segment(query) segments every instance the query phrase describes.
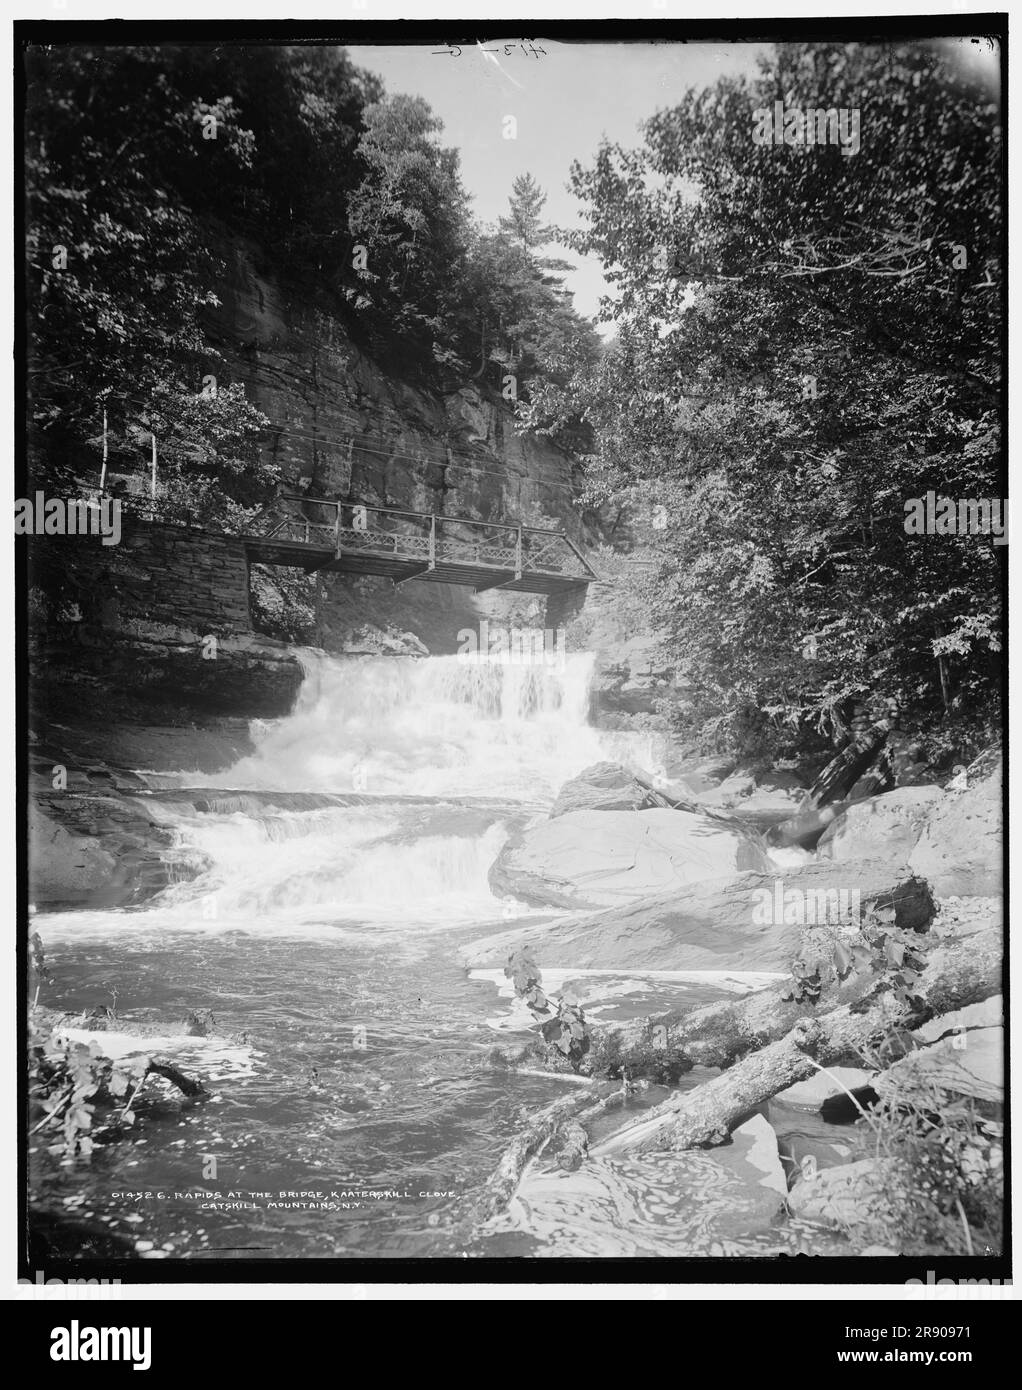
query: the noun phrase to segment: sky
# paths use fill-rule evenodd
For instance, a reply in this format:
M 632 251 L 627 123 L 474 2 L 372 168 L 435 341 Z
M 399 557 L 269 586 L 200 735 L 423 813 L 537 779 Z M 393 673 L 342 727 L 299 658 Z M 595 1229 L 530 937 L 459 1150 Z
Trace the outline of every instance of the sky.
M 657 110 L 677 103 L 688 87 L 711 85 L 719 75 L 756 74 L 756 56 L 767 48 L 757 44 L 553 43 L 536 37 L 537 56 L 528 52 L 528 42 L 511 33 L 486 39 L 480 47 L 463 46 L 459 55 L 437 43 L 420 46 L 350 46 L 352 61 L 382 77 L 388 92 L 423 96 L 443 123 L 442 143 L 460 150 L 464 186 L 473 198 L 476 217 L 487 223 L 506 213 L 513 179 L 530 172 L 547 194 L 546 220 L 561 226 L 579 225 L 578 204 L 566 187 L 573 159 L 589 164 L 603 136 L 623 145 L 640 144 L 639 124 Z M 580 313 L 593 317 L 605 287 L 598 259 L 567 254 L 579 268 L 564 278 Z M 515 117 L 517 138 L 504 139 L 505 117 Z

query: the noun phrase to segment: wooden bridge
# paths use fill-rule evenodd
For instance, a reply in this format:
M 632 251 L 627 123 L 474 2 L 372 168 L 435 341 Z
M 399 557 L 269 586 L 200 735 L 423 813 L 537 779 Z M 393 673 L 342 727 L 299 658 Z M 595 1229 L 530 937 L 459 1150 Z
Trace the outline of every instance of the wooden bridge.
M 259 533 L 243 537 L 250 560 L 265 564 L 302 567 L 309 574 L 320 570 L 389 577 L 397 584 L 418 581 L 470 586 L 477 592 L 493 589 L 550 595 L 584 587 L 598 578 L 580 551 L 563 531 L 464 519 L 284 493 L 259 517 Z

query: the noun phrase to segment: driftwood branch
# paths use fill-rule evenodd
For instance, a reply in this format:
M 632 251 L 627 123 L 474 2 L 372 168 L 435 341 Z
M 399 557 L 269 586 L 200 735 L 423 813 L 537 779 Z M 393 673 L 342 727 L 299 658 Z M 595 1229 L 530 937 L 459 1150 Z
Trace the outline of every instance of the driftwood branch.
M 163 1077 L 168 1080 L 174 1085 L 187 1097 L 196 1097 L 208 1094 L 202 1084 L 190 1078 L 173 1065 L 165 1061 L 154 1058 L 150 1060 L 146 1075 L 154 1073 Z
M 490 1177 L 475 1204 L 468 1220 L 473 1227 L 481 1224 L 503 1209 L 512 1198 L 527 1164 L 559 1128 L 592 1105 L 592 1095 L 588 1092 L 574 1092 L 539 1111 L 506 1149 L 496 1169 Z

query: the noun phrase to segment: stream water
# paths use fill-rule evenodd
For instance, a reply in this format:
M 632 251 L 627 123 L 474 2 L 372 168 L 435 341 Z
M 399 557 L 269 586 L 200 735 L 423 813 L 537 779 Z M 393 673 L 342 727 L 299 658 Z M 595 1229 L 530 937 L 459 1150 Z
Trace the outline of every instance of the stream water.
M 76 1256 L 123 1250 L 149 1258 L 192 1259 L 600 1253 L 710 1253 L 697 1226 L 678 1221 L 679 1208 L 706 1200 L 705 1176 L 670 1188 L 626 1164 L 601 1168 L 604 1220 L 567 1239 L 555 1219 L 506 1218 L 466 1250 L 452 1223 L 467 1196 L 483 1182 L 528 1114 L 567 1090 L 567 1081 L 501 1073 L 487 1061 L 494 1044 L 523 1028 L 522 1016 L 490 977 L 471 978 L 459 964 L 458 945 L 530 914 L 522 904 L 494 899 L 486 874 L 510 829 L 546 809 L 562 783 L 589 764 L 608 757 L 657 770 L 657 747 L 647 739 L 598 732 L 586 723 L 591 658 L 573 655 L 558 666 L 520 666 L 485 657 L 331 659 L 309 652 L 304 688 L 292 716 L 256 729 L 257 751 L 221 775 L 147 775 L 150 806 L 175 835 L 174 859 L 190 873 L 141 910 L 39 914 L 34 918 L 54 977 L 53 996 L 68 1013 L 115 1003 L 118 1016 L 154 1030 L 143 1045 L 210 1079 L 213 1100 L 183 1106 L 169 1096 L 141 1114 L 131 1134 L 72 1163 L 31 1140 L 32 1186 L 38 1210 L 78 1231 Z M 641 1014 L 686 994 L 695 1003 L 720 994 L 721 984 L 607 973 L 577 977 L 591 1010 Z M 200 1010 L 213 1010 L 211 1036 L 187 1036 L 185 1019 Z M 735 1238 L 739 1249 L 763 1250 L 762 1230 Z

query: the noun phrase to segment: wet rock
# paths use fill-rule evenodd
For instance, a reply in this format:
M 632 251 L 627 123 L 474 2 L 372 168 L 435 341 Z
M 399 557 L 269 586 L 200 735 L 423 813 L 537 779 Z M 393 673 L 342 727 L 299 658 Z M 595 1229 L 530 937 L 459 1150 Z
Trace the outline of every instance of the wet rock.
M 1000 766 L 977 781 L 969 780 L 965 790 L 946 789 L 945 795 L 930 816 L 908 861 L 913 870 L 926 878 L 939 897 L 985 896 L 1000 893 L 1003 888 L 1003 836 L 1002 777 Z
M 647 634 L 639 634 L 625 641 L 613 640 L 605 647 L 600 647 L 590 682 L 590 696 L 592 712 L 598 721 L 607 716 L 642 716 L 653 718 L 657 716 L 662 702 L 676 693 L 673 672 L 658 667 L 651 637 Z
M 880 1096 L 895 1097 L 904 1093 L 932 1094 L 941 1091 L 994 1103 L 1002 1103 L 1004 1096 L 1004 1036 L 1002 1027 L 988 1027 L 958 1033 L 911 1053 L 900 1059 L 876 1077 L 874 1084 Z
M 857 1090 L 870 1084 L 872 1073 L 859 1068 L 834 1066 L 817 1073 L 805 1081 L 796 1084 L 779 1093 L 775 1098 L 778 1103 L 794 1108 L 819 1111 L 829 1099 L 850 1092 L 854 1094 Z
M 917 843 L 927 820 L 944 798 L 944 792 L 936 786 L 903 787 L 851 805 L 825 829 L 816 849 L 820 856 L 836 860 L 884 858 L 900 863 L 906 863 Z
M 986 1000 L 929 1020 L 914 1030 L 914 1037 L 924 1043 L 934 1043 L 946 1036 L 952 1036 L 961 1032 L 979 1028 L 998 1027 L 1003 1024 L 1003 995 L 996 995 Z
M 580 774 L 563 785 L 550 812 L 552 818 L 576 811 L 589 810 L 641 810 L 654 805 L 648 791 L 638 783 L 633 774 L 623 766 L 609 762 L 601 762 L 584 769 Z
M 825 862 L 811 863 L 783 873 L 747 872 L 726 881 L 709 881 L 679 886 L 670 892 L 601 911 L 511 929 L 462 948 L 469 968 L 503 966 L 509 953 L 521 945 L 531 946 L 542 968 L 619 968 L 692 971 L 754 971 L 787 975 L 801 948 L 805 919 L 786 922 L 765 905 L 776 903 L 779 884 L 781 904 L 793 889 L 815 913 L 823 892 L 827 907 L 851 888 L 859 892 L 859 910 L 864 916 L 872 906 L 894 906 L 899 927 L 921 931 L 934 916 L 934 903 L 926 883 L 903 868 L 892 868 L 875 860 L 838 866 Z M 614 813 L 590 813 L 594 819 L 607 821 Z M 630 818 L 638 821 L 651 813 L 642 812 Z
M 715 1149 L 715 1155 L 721 1163 L 735 1173 L 744 1172 L 746 1182 L 783 1196 L 787 1190 L 787 1182 L 780 1159 L 776 1134 L 768 1119 L 761 1115 L 755 1115 L 731 1133 L 731 1144 Z
M 175 859 L 173 832 L 153 819 L 145 803 L 134 798 L 112 795 L 80 794 L 70 791 L 37 797 L 30 807 L 29 824 L 30 897 L 37 907 L 117 907 L 141 902 L 188 874 L 188 866 Z M 202 867 L 197 860 L 190 869 L 193 875 Z
M 793 1215 L 847 1229 L 881 1224 L 887 1215 L 893 1215 L 891 1193 L 894 1164 L 887 1160 L 862 1159 L 854 1162 L 816 1171 L 814 1176 L 798 1180 L 788 1196 L 788 1206 Z
M 703 759 L 680 769 L 676 773 L 677 779 L 698 795 L 713 790 L 735 771 L 736 761 L 733 756 L 720 755 L 711 758 Z
M 103 849 L 97 840 L 73 834 L 38 808 L 32 805 L 29 818 L 29 852 L 31 896 L 37 907 L 60 903 L 70 905 L 100 905 L 110 901 L 109 892 L 118 868 L 114 856 Z
M 361 628 L 342 646 L 344 654 L 413 656 L 424 657 L 429 655 L 429 651 L 423 642 L 411 632 L 399 632 L 391 628 L 381 629 L 372 625 L 366 625 Z
M 755 813 L 761 816 L 765 813 L 777 819 L 793 816 L 799 805 L 805 789 L 795 779 L 789 783 L 783 774 L 770 775 L 760 780 L 748 772 L 734 771 L 715 788 L 702 792 L 699 797 L 700 803 L 710 807 L 732 810 L 741 815 Z
M 609 906 L 650 896 L 703 880 L 725 878 L 766 862 L 760 852 L 735 831 L 699 815 L 676 810 L 656 809 L 639 812 L 610 810 L 570 811 L 511 836 L 490 871 L 490 885 L 497 896 L 509 896 L 531 905 L 560 907 Z

